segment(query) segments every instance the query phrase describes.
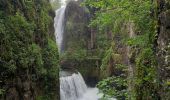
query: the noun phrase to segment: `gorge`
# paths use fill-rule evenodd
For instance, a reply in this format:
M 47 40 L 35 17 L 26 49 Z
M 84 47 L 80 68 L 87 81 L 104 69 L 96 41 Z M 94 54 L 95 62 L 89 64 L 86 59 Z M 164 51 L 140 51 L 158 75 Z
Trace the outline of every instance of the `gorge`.
M 170 0 L 0 0 L 0 100 L 116 100 L 139 100 L 170 100 Z
M 62 69 L 62 65 L 61 68 L 62 71 L 58 72 L 60 73 L 60 79 L 59 77 L 60 83 L 60 100 L 97 100 L 102 97 L 98 95 L 99 92 L 97 88 L 89 88 L 87 87 L 85 82 L 82 76 L 79 72 L 71 72 L 72 70 L 69 71 L 69 69 L 66 70 Z M 64 33 L 65 27 L 65 23 L 68 23 L 66 22 L 65 21 L 65 11 L 67 4 L 68 2 L 69 4 L 69 0 L 61 0 L 61 7 L 55 11 L 56 15 L 54 19 L 54 23 L 55 31 L 56 41 L 58 45 L 59 52 L 62 54 L 64 51 L 64 41 L 63 37 L 65 32 Z M 68 41 L 66 42 L 70 42 L 72 41 Z M 70 66 L 65 66 L 68 67 Z

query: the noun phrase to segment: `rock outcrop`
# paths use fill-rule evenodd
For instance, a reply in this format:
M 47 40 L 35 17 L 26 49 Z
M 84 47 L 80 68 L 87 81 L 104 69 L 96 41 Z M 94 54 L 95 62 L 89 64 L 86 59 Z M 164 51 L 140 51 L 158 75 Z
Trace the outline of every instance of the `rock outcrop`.
M 75 70 L 77 69 L 83 76 L 87 84 L 87 85 L 92 86 L 94 87 L 99 80 L 99 60 L 94 58 L 94 59 L 92 58 L 88 59 L 88 51 L 92 52 L 91 51 L 91 50 L 94 46 L 95 40 L 95 33 L 91 31 L 92 30 L 88 27 L 90 20 L 90 14 L 89 10 L 85 7 L 84 6 L 80 6 L 80 1 L 76 2 L 77 1 L 70 1 L 67 5 L 65 12 L 65 27 L 63 39 L 65 55 L 64 56 L 66 57 L 61 58 L 61 68 L 64 70 Z
M 169 90 L 170 82 L 170 1 L 168 0 L 158 0 L 159 9 L 157 10 L 159 10 L 158 14 L 159 22 L 158 32 L 157 47 L 157 56 L 159 72 L 159 77 L 161 81 L 162 89 L 160 92 L 162 98 L 164 98 L 164 100 L 168 100 L 170 98 L 169 94 L 170 96 L 170 88 Z
M 87 42 L 87 37 L 88 37 L 90 33 L 89 34 L 88 29 L 89 15 L 86 8 L 81 6 L 80 6 L 79 2 L 74 1 L 70 1 L 67 6 L 65 12 L 65 28 L 64 32 L 63 41 L 65 45 L 65 51 L 70 50 L 76 49 L 76 47 L 79 48 L 79 46 L 83 48 L 86 48 Z

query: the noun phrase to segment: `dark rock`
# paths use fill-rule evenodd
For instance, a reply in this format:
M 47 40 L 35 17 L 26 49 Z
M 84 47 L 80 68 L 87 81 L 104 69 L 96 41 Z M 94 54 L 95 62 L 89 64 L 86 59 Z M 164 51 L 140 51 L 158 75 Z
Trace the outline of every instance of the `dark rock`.
M 165 2 L 164 1 L 165 8 L 163 8 L 159 7 L 161 12 L 159 14 L 160 18 L 159 19 L 160 24 L 159 27 L 157 43 L 158 44 L 157 49 L 157 58 L 158 62 L 159 74 L 160 77 L 159 77 L 162 83 L 161 90 L 160 94 L 162 99 L 164 100 L 168 100 L 170 97 L 169 98 L 170 92 L 167 91 L 170 91 L 166 89 L 168 88 L 166 85 L 168 81 L 169 83 L 170 77 L 170 62 L 169 64 L 170 58 L 169 60 L 170 54 L 170 14 L 169 1 L 167 0 L 165 5 Z M 161 5 L 160 3 L 159 5 Z
M 19 94 L 14 86 L 13 88 L 11 88 L 7 91 L 6 98 L 5 100 L 20 100 L 19 97 L 20 99 Z
M 168 27 L 170 28 L 170 10 L 165 10 L 167 11 L 162 12 L 159 14 L 160 22 L 161 25 L 165 26 L 165 28 L 169 28 Z
M 65 59 L 61 61 L 60 64 L 61 68 L 64 69 L 71 69 L 69 70 L 75 69 L 76 63 L 77 62 L 73 59 Z
M 66 51 L 71 48 L 74 49 L 75 45 L 78 45 L 82 47 L 86 48 L 87 42 L 87 38 L 88 34 L 89 34 L 87 25 L 88 25 L 89 20 L 89 16 L 88 12 L 87 12 L 85 7 L 81 7 L 79 3 L 74 1 L 70 1 L 67 6 L 65 12 L 65 29 L 63 38 L 64 50 Z

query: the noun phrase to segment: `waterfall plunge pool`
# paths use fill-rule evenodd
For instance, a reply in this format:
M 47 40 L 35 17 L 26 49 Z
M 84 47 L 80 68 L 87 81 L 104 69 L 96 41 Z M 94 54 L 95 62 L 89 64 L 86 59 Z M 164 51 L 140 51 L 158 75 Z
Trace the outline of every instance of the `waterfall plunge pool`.
M 104 95 L 101 93 L 99 93 L 99 89 L 97 88 L 90 88 L 86 86 L 88 85 L 86 85 L 84 80 L 82 76 L 79 72 L 77 73 L 66 71 L 61 71 L 60 74 L 60 100 L 98 100 Z M 110 100 L 117 100 L 115 99 L 107 99 Z

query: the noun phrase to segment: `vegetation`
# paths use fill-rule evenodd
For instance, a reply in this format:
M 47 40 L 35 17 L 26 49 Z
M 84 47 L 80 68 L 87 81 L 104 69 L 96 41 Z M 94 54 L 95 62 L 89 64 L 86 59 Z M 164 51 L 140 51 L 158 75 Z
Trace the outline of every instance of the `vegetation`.
M 36 100 L 58 100 L 59 96 L 59 62 L 62 68 L 67 68 L 72 71 L 76 68 L 78 70 L 85 76 L 85 79 L 90 78 L 94 79 L 93 82 L 98 82 L 96 86 L 103 94 L 102 100 L 108 100 L 108 98 L 116 98 L 119 100 L 165 100 L 169 100 L 169 90 L 170 82 L 168 78 L 169 76 L 169 70 L 170 58 L 169 54 L 170 48 L 170 44 L 168 39 L 170 26 L 167 26 L 170 22 L 160 21 L 162 19 L 169 20 L 170 16 L 170 4 L 168 0 L 89 0 L 85 0 L 82 5 L 87 7 L 89 11 L 85 8 L 79 6 L 80 2 L 76 3 L 70 3 L 71 6 L 65 10 L 71 10 L 70 12 L 66 11 L 65 15 L 66 15 L 64 23 L 65 27 L 63 47 L 65 51 L 59 55 L 57 46 L 54 40 L 53 24 L 54 10 L 58 9 L 60 0 L 1 0 L 0 3 L 0 78 L 0 99 L 4 100 L 8 97 L 24 100 L 26 94 L 29 97 L 25 100 L 29 100 L 32 98 Z M 163 34 L 162 40 L 159 40 L 160 31 L 164 31 L 167 35 Z M 161 65 L 161 69 L 158 61 L 166 63 L 165 65 Z M 164 57 L 161 59 L 156 59 L 160 55 Z M 168 75 L 162 75 L 161 72 L 166 72 Z M 159 45 L 157 41 L 162 41 Z M 71 7 L 75 5 L 79 7 Z M 164 11 L 166 13 L 159 14 Z
M 113 37 L 112 42 L 109 43 L 111 44 L 117 41 L 113 38 L 119 35 L 120 37 L 124 39 L 121 39 L 123 45 L 126 46 L 130 46 L 132 49 L 132 51 L 128 53 L 131 54 L 130 59 L 135 59 L 135 61 L 133 62 L 136 68 L 132 70 L 134 70 L 135 74 L 134 73 L 135 80 L 127 78 L 122 80 L 132 81 L 134 82 L 134 86 L 132 91 L 128 91 L 132 94 L 127 95 L 122 95 L 121 91 L 123 91 L 127 94 L 128 88 L 124 91 L 124 87 L 123 89 L 116 89 L 116 86 L 113 85 L 112 88 L 109 88 L 109 84 L 114 84 L 113 80 L 117 82 L 117 84 L 122 85 L 122 81 L 120 82 L 116 80 L 119 80 L 124 77 L 118 75 L 118 76 L 113 74 L 111 79 L 105 79 L 98 84 L 99 89 L 106 95 L 110 96 L 114 96 L 121 100 L 123 100 L 127 98 L 131 100 L 144 100 L 148 99 L 152 100 L 156 100 L 160 97 L 158 97 L 158 92 L 159 84 L 157 74 L 157 65 L 155 60 L 154 47 L 154 43 L 156 38 L 157 22 L 156 7 L 156 3 L 155 1 L 147 0 L 99 0 L 101 1 L 93 0 L 86 0 L 85 5 L 87 5 L 90 9 L 95 10 L 95 14 L 92 16 L 94 16 L 90 24 L 91 27 L 93 27 L 97 28 L 99 33 L 103 33 L 103 34 L 107 33 L 111 31 Z M 117 58 L 110 57 L 119 51 L 115 45 L 106 46 L 110 49 L 105 48 L 106 55 L 102 56 L 103 62 L 101 67 L 104 73 L 106 68 L 107 69 L 110 60 L 112 59 L 112 61 L 116 60 Z M 127 37 L 131 37 L 128 40 Z M 115 64 L 113 67 L 117 68 L 116 67 Z M 113 92 L 113 91 L 117 91 L 118 92 Z M 105 67 L 104 69 L 102 68 Z M 125 81 L 124 84 L 126 83 Z
M 1 75 L 0 82 L 0 95 L 3 94 L 8 95 L 7 92 L 10 92 L 9 88 L 7 84 L 11 84 L 15 88 L 15 83 L 11 83 L 9 82 L 17 79 L 17 78 L 21 79 L 21 85 L 25 82 L 29 83 L 30 82 L 37 84 L 41 83 L 42 84 L 33 90 L 36 91 L 43 86 L 42 91 L 44 91 L 48 98 L 54 97 L 57 94 L 53 91 L 57 91 L 57 87 L 55 90 L 53 85 L 58 85 L 58 63 L 59 57 L 57 48 L 53 37 L 54 37 L 49 29 L 49 27 L 52 22 L 52 17 L 48 15 L 52 10 L 48 1 L 49 0 L 27 1 L 23 0 L 19 1 L 7 0 L 2 0 L 0 3 L 0 39 L 1 37 L 0 44 L 0 63 L 1 61 L 0 68 Z M 19 94 L 24 95 L 24 90 L 19 91 Z M 44 94 L 39 94 L 35 96 L 43 95 Z M 26 72 L 28 74 L 22 74 Z M 25 87 L 30 89 L 31 87 Z M 35 95 L 34 93 L 31 95 Z M 22 78 L 25 77 L 25 79 Z
M 104 95 L 102 99 L 103 100 L 107 100 L 109 98 L 113 97 L 122 100 L 127 99 L 128 95 L 127 97 L 127 81 L 119 76 L 115 77 L 108 77 L 108 78 L 103 80 L 100 82 L 99 83 L 97 86 L 101 91 L 103 94 L 104 92 Z

